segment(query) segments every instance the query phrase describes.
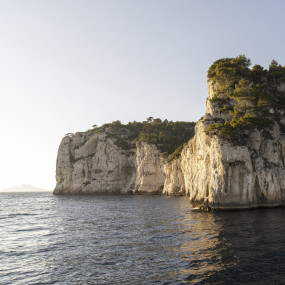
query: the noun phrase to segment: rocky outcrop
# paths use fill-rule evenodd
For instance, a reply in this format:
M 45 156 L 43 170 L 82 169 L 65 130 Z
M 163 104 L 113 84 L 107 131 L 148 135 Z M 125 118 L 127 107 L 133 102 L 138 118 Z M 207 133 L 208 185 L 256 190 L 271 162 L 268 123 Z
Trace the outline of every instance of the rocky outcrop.
M 182 151 L 181 158 L 181 171 L 183 174 L 185 186 L 185 192 L 189 194 L 191 204 L 196 207 L 208 209 L 237 209 L 278 206 L 285 204 L 285 136 L 280 131 L 280 127 L 276 121 L 273 128 L 269 129 L 246 131 L 243 135 L 244 140 L 242 144 L 233 142 L 218 135 L 212 135 L 207 132 L 209 125 L 215 123 L 215 118 L 220 118 L 219 115 L 214 118 L 217 107 L 208 100 L 207 103 L 207 109 L 208 113 L 196 124 L 195 136 Z M 210 85 L 210 94 L 214 92 L 211 89 L 215 87 Z
M 132 148 L 126 150 L 116 145 L 113 138 L 108 137 L 106 133 L 96 133 L 88 131 L 64 137 L 59 147 L 58 154 L 56 172 L 56 178 L 57 184 L 53 194 L 95 194 L 147 193 L 154 194 L 162 192 L 164 180 L 164 175 L 161 162 L 160 153 L 154 145 L 139 142 Z
M 163 166 L 160 151 L 152 144 L 148 144 L 144 142 L 136 142 L 136 167 L 137 165 L 136 174 L 136 184 L 134 189 L 134 193 L 155 194 L 161 194 L 163 189 L 165 177 L 163 170 Z
M 181 167 L 181 157 L 169 163 L 165 162 L 164 163 L 165 182 L 164 183 L 163 194 L 170 196 L 181 196 L 188 195 L 188 194 L 185 190 L 184 174 L 183 173 Z
M 167 158 L 157 148 L 163 149 L 163 143 L 168 144 L 167 138 L 172 134 L 172 139 L 181 137 L 177 130 L 184 128 L 181 133 L 184 139 L 189 135 L 194 125 L 181 123 L 175 125 L 156 119 L 141 123 L 134 122 L 124 129 L 118 120 L 107 126 L 120 128 L 121 135 L 103 131 L 89 131 L 66 136 L 61 142 L 58 153 L 56 175 L 57 184 L 54 193 L 59 194 L 128 193 L 179 195 L 189 195 L 191 204 L 202 209 L 240 209 L 279 206 L 285 203 L 285 69 L 274 62 L 268 72 L 259 66 L 249 69 L 250 61 L 243 56 L 232 59 L 227 58 L 219 60 L 210 67 L 208 74 L 208 97 L 206 103 L 206 113 L 195 126 L 195 136 L 182 148 L 177 148 L 175 152 Z M 142 132 L 145 138 L 157 145 L 139 141 L 134 143 L 135 134 L 137 139 Z M 158 126 L 164 126 L 159 131 Z M 173 127 L 170 131 L 169 126 Z
M 73 136 L 68 136 L 63 139 L 60 145 L 58 152 L 56 175 L 57 184 L 54 193 L 57 194 L 75 194 L 108 193 L 114 193 L 127 192 L 135 185 L 136 173 L 135 148 L 128 151 L 121 150 L 114 144 L 113 140 L 107 137 L 106 134 L 97 134 L 77 133 Z
M 195 135 L 184 148 L 179 159 L 173 163 L 165 166 L 166 179 L 163 193 L 172 194 L 182 192 L 189 195 L 191 204 L 202 209 L 242 209 L 285 205 L 285 153 L 284 149 L 285 135 L 285 69 L 273 61 L 270 66 L 269 70 L 265 70 L 260 66 L 255 66 L 249 70 L 250 61 L 243 56 L 231 59 L 227 58 L 216 61 L 210 68 L 208 74 L 208 90 L 209 96 L 206 102 L 206 114 L 195 126 Z

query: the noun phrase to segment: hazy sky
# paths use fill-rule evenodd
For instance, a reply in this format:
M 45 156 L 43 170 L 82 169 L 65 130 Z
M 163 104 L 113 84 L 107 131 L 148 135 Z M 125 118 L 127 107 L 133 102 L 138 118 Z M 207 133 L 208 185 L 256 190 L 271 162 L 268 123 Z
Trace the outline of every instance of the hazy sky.
M 124 123 L 135 120 L 141 121 L 150 116 L 171 120 L 197 121 L 205 112 L 205 100 L 207 96 L 206 74 L 209 67 L 214 61 L 222 57 L 233 57 L 243 53 L 252 60 L 253 64 L 257 63 L 267 67 L 273 58 L 285 66 L 285 1 L 237 0 L 214 1 L 152 0 L 76 0 L 40 0 L 28 1 L 0 0 L 0 123 L 1 129 L 0 152 L 0 188 L 26 184 L 52 189 L 55 185 L 55 166 L 58 146 L 65 133 L 88 130 L 93 125 L 120 119 Z

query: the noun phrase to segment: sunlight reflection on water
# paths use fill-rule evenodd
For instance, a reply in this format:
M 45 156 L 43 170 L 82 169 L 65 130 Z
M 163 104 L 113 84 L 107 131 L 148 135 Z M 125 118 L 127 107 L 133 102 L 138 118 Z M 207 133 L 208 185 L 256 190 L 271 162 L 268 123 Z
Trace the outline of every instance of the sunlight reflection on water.
M 134 196 L 55 196 L 48 193 L 32 193 L 10 194 L 0 194 L 0 256 L 1 260 L 0 277 L 0 284 L 179 284 L 229 284 L 233 282 L 237 284 L 263 284 L 267 283 L 282 284 L 285 280 L 285 263 L 284 208 L 236 212 L 203 212 L 191 210 L 188 197 Z

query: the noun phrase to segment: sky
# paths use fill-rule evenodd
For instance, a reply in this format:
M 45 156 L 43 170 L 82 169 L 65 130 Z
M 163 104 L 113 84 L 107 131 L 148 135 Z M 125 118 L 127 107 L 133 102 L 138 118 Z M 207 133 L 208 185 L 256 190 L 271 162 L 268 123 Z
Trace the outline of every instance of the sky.
M 25 184 L 52 190 L 55 186 L 55 174 L 57 151 L 62 138 L 65 134 L 88 130 L 95 124 L 99 125 L 116 120 L 126 123 L 133 120 L 142 121 L 150 116 L 175 121 L 196 121 L 205 114 L 205 103 L 207 95 L 207 70 L 215 60 L 225 57 L 234 57 L 242 53 L 250 58 L 253 64 L 259 64 L 267 68 L 273 58 L 285 66 L 285 1 L 269 0 L 137 0 L 0 0 L 0 128 L 1 132 L 0 147 L 0 189 Z

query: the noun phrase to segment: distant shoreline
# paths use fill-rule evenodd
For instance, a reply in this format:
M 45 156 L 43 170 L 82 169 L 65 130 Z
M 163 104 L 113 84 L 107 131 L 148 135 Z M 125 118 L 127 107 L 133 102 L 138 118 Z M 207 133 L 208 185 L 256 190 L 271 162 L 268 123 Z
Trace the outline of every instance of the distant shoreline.
M 38 193 L 45 192 L 52 192 L 52 190 L 38 188 L 31 185 L 28 185 L 24 184 L 24 185 L 13 187 L 5 188 L 0 190 L 0 193 L 17 193 L 28 192 L 33 193 L 40 192 Z
M 46 190 L 32 191 L 8 191 L 8 190 L 6 191 L 0 190 L 0 193 L 45 193 L 49 192 L 51 193 L 54 191 L 50 190 Z

